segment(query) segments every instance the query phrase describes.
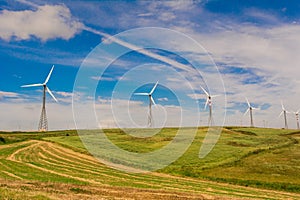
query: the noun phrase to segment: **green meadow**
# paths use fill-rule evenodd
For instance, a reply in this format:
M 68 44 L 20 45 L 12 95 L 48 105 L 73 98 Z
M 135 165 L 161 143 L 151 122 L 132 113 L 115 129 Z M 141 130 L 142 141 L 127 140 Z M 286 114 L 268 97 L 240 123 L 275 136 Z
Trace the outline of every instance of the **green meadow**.
M 106 166 L 90 155 L 81 141 L 80 136 L 92 141 L 98 130 L 82 130 L 79 138 L 76 131 L 56 131 L 44 133 L 0 132 L 0 199 L 47 199 L 70 198 L 74 199 L 91 198 L 115 199 L 113 198 L 136 199 L 142 198 L 149 199 L 244 199 L 300 199 L 300 132 L 295 130 L 231 127 L 222 128 L 221 136 L 212 151 L 204 158 L 199 158 L 199 151 L 208 128 L 198 128 L 195 138 L 185 153 L 177 160 L 166 167 L 155 172 L 141 173 L 132 173 L 120 171 Z M 177 132 L 178 128 L 164 128 L 152 137 L 140 138 L 129 135 L 128 132 L 147 132 L 147 129 L 129 129 L 125 132 L 119 129 L 110 129 L 104 130 L 107 137 L 113 143 L 124 150 L 137 153 L 145 153 L 154 151 L 163 147 L 173 140 Z M 185 131 L 190 131 L 187 127 Z

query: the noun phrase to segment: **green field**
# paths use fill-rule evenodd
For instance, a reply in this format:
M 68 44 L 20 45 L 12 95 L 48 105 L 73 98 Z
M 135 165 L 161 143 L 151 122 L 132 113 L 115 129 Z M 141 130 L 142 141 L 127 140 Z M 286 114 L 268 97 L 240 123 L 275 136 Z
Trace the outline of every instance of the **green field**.
M 198 158 L 199 150 L 207 130 L 206 128 L 199 128 L 196 136 L 190 147 L 179 159 L 168 166 L 155 172 L 141 174 L 127 173 L 110 168 L 101 163 L 89 154 L 75 131 L 58 131 L 43 133 L 0 132 L 0 199 L 119 199 L 242 199 L 300 199 L 300 132 L 292 130 L 229 127 L 223 129 L 221 136 L 213 150 L 203 159 Z M 165 128 L 151 138 L 135 138 L 118 129 L 105 130 L 106 135 L 114 144 L 127 151 L 142 153 L 154 151 L 168 144 L 175 136 L 177 128 Z M 82 136 L 92 140 L 97 132 L 96 130 L 89 130 Z M 144 129 L 133 129 L 132 131 L 148 131 Z

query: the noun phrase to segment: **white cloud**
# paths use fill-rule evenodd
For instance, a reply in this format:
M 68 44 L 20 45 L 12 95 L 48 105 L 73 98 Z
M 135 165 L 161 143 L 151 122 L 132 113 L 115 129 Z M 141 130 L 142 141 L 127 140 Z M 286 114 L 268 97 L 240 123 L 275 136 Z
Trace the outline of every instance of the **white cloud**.
M 55 93 L 61 96 L 66 97 L 72 97 L 73 95 L 73 93 L 71 92 L 57 91 Z
M 101 100 L 94 102 L 89 100 L 76 104 L 75 112 L 76 122 L 76 127 L 79 129 L 89 129 L 102 127 L 103 128 L 114 127 L 118 126 L 122 128 L 131 127 L 145 127 L 147 124 L 147 120 L 148 106 L 139 101 L 131 101 L 120 99 L 114 99 L 113 103 L 109 100 Z M 7 102 L 0 102 L 1 109 L 0 118 L 0 130 L 37 130 L 37 127 L 41 110 L 41 102 L 23 102 L 19 103 Z M 181 107 L 175 106 L 165 106 L 157 105 L 152 108 L 152 112 L 154 119 L 154 125 L 157 127 L 165 126 L 194 125 L 198 121 L 197 113 L 182 110 Z M 74 129 L 75 127 L 73 116 L 72 104 L 65 104 L 50 102 L 46 105 L 49 130 L 66 129 Z M 91 115 L 87 109 L 88 108 L 93 108 L 93 114 Z M 184 114 L 184 119 L 182 119 L 182 112 L 186 112 Z
M 158 98 L 158 101 L 166 101 L 170 100 L 166 97 L 162 98 Z
M 203 99 L 207 99 L 206 98 L 205 94 L 199 94 L 193 93 L 195 94 L 188 94 L 189 97 L 195 100 Z
M 191 20 L 184 21 L 170 11 L 176 11 L 190 8 L 182 3 L 186 1 L 168 1 L 164 4 L 156 2 L 150 4 L 148 9 L 142 10 L 144 14 L 139 15 L 142 20 L 134 18 L 122 17 L 109 19 L 110 25 L 114 24 L 110 20 L 124 20 L 129 27 L 136 24 L 145 25 L 144 20 L 150 20 L 149 24 L 159 26 L 164 19 L 172 18 L 170 25 L 175 29 L 182 30 L 203 45 L 210 53 L 216 61 L 224 65 L 224 69 L 230 65 L 248 69 L 256 75 L 262 78 L 259 82 L 251 84 L 245 84 L 244 80 L 252 78 L 250 74 L 244 74 L 230 73 L 222 75 L 228 95 L 229 106 L 234 107 L 238 104 L 245 104 L 245 95 L 255 104 L 260 105 L 267 103 L 271 104 L 271 107 L 265 111 L 259 111 L 260 114 L 254 113 L 256 122 L 266 120 L 270 122 L 269 125 L 276 127 L 280 126 L 282 119 L 272 119 L 281 112 L 280 99 L 283 98 L 285 102 L 288 102 L 288 109 L 298 110 L 300 83 L 299 79 L 300 49 L 300 26 L 295 24 L 282 25 L 270 27 L 251 26 L 243 24 L 231 24 L 230 28 L 225 28 L 218 25 L 216 32 L 205 33 L 202 31 L 191 30 L 192 24 L 186 24 L 178 26 L 179 22 L 186 22 L 190 23 Z M 71 17 L 70 11 L 63 5 L 57 6 L 47 6 L 51 8 L 47 10 L 45 6 L 38 6 L 36 11 L 20 11 L 16 12 L 8 11 L 2 11 L 0 18 L 1 23 L 4 16 L 14 24 L 21 21 L 28 16 L 30 22 L 36 23 L 35 20 L 39 21 L 38 14 L 47 13 L 44 18 L 51 16 L 59 19 L 53 22 L 55 26 L 63 26 L 67 29 L 70 29 L 70 34 L 64 35 L 59 35 L 69 33 L 65 30 L 58 33 L 47 34 L 34 29 L 31 24 L 24 23 L 30 28 L 14 27 L 10 30 L 22 30 L 17 33 L 11 31 L 6 34 L 0 31 L 0 37 L 8 40 L 12 37 L 16 37 L 16 39 L 28 39 L 33 35 L 44 40 L 58 37 L 66 39 L 71 37 L 79 31 L 82 25 Z M 167 44 L 170 40 L 164 40 L 166 37 L 161 37 L 166 46 L 172 46 L 179 50 L 188 50 L 191 56 L 197 51 L 183 41 L 175 43 L 182 45 Z M 248 10 L 248 15 L 266 21 L 272 21 L 276 22 L 276 18 L 266 13 L 260 13 L 255 10 Z M 209 89 L 222 88 L 220 87 L 212 87 L 218 79 L 218 74 L 205 72 L 204 77 L 208 85 Z M 144 54 L 178 67 L 180 69 L 186 69 L 174 61 L 151 54 L 147 50 Z M 238 123 L 243 113 L 238 110 L 234 110 L 233 119 Z M 179 84 L 174 80 L 168 79 L 169 84 L 175 84 L 182 89 L 185 87 L 186 82 Z M 160 9 L 159 6 L 169 7 L 171 10 L 159 13 Z M 201 94 L 196 94 L 192 96 L 196 99 L 206 98 Z M 104 102 L 100 110 L 109 109 Z M 64 10 L 62 16 L 58 16 L 57 10 Z M 0 28 L 7 26 L 6 22 L 0 24 Z M 125 46 L 132 47 L 132 44 L 121 43 Z M 112 119 L 107 117 L 106 121 L 112 123 Z M 148 19 L 149 16 L 156 16 L 156 19 Z M 213 93 L 220 94 L 221 92 L 212 90 Z M 266 84 L 271 84 L 273 87 L 266 87 Z M 33 20 L 32 14 L 38 18 Z M 64 18 L 71 23 L 65 23 Z M 142 105 L 137 105 L 137 107 L 142 109 Z M 162 42 L 157 38 L 158 43 Z M 52 8 L 53 13 L 49 13 Z M 214 105 L 218 105 L 214 100 Z M 226 121 L 230 124 L 230 119 Z M 143 111 L 147 112 L 146 107 Z M 94 32 L 99 34 L 98 30 Z M 161 18 L 164 14 L 166 17 Z M 100 17 L 92 17 L 97 19 Z M 96 81 L 98 77 L 94 77 Z M 139 119 L 146 119 L 142 117 Z
M 125 80 L 123 78 L 118 76 L 112 77 L 108 77 L 100 76 L 102 77 L 98 76 L 91 76 L 91 79 L 97 81 L 101 81 L 99 80 L 104 81 L 115 81 L 121 79 Z
M 279 23 L 279 19 L 274 15 L 270 13 L 261 11 L 261 10 L 253 8 L 249 8 L 244 10 L 244 14 L 249 17 L 254 18 L 257 20 L 260 20 L 264 22 L 276 24 Z
M 298 70 L 297 66 L 300 62 L 299 56 L 300 48 L 300 40 L 299 36 L 300 32 L 300 25 L 283 25 L 271 28 L 248 26 L 237 26 L 232 29 L 209 34 L 199 34 L 195 33 L 192 37 L 196 39 L 210 52 L 215 60 L 220 62 L 237 65 L 237 62 L 240 67 L 251 67 L 278 73 L 284 76 L 290 77 L 297 74 Z M 284 70 L 282 70 L 284 66 Z
M 187 0 L 183 1 L 162 1 L 161 3 L 173 10 L 190 10 L 193 6 L 195 2 L 191 0 Z M 199 2 L 200 1 L 196 2 L 199 3 Z
M 13 39 L 20 40 L 25 40 L 29 39 L 33 36 L 40 39 L 44 41 L 51 39 L 61 38 L 67 40 L 73 37 L 76 33 L 81 31 L 84 25 L 72 17 L 72 15 L 70 11 L 65 5 L 61 4 L 62 5 L 49 5 L 37 6 L 36 10 L 13 11 L 5 10 L 1 11 L 0 16 L 0 37 L 5 40 L 9 40 Z
M 186 33 L 201 44 L 209 53 L 220 66 L 221 72 L 221 76 L 224 82 L 227 94 L 228 102 L 234 102 L 237 111 L 242 108 L 236 105 L 245 104 L 246 95 L 251 101 L 259 106 L 263 105 L 267 103 L 271 106 L 263 111 L 259 111 L 259 115 L 255 116 L 257 121 L 261 124 L 262 120 L 269 121 L 269 126 L 277 127 L 281 127 L 281 120 L 273 120 L 274 116 L 279 114 L 281 110 L 280 99 L 286 101 L 290 109 L 297 110 L 298 108 L 300 85 L 299 77 L 300 51 L 300 26 L 295 24 L 282 24 L 271 27 L 260 27 L 256 26 L 232 24 L 230 29 L 221 29 L 215 32 L 209 34 L 190 29 L 186 29 Z M 204 79 L 207 84 L 209 90 L 214 94 L 222 94 L 222 86 L 215 86 L 220 77 L 218 73 L 213 73 L 203 67 L 202 74 Z M 175 46 L 178 51 L 187 49 L 190 47 L 184 42 L 180 42 L 181 45 Z M 243 69 L 244 72 L 240 73 L 234 70 L 225 71 L 232 67 Z M 235 112 L 233 118 L 240 118 L 243 113 Z M 202 95 L 195 94 L 189 97 L 200 98 Z M 190 52 L 191 56 L 197 50 L 190 48 Z M 170 40 L 165 40 L 166 43 Z
M 6 97 L 12 98 L 17 97 L 20 95 L 18 93 L 12 92 L 0 91 L 0 99 Z
M 171 21 L 175 19 L 176 18 L 175 14 L 174 14 L 171 12 L 163 12 L 165 13 L 161 13 L 159 17 L 160 20 L 165 21 Z

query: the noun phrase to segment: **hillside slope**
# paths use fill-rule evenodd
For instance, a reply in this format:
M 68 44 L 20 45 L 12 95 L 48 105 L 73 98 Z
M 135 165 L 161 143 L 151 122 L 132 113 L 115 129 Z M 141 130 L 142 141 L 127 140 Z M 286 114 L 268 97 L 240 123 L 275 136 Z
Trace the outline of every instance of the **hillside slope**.
M 63 147 L 59 144 L 42 140 L 43 137 L 32 134 L 31 135 L 19 133 L 14 135 L 17 138 L 15 142 L 11 139 L 9 144 L 0 144 L 0 199 L 102 199 L 118 198 L 125 199 L 219 199 L 238 199 L 242 198 L 253 199 L 300 199 L 300 194 L 280 191 L 260 189 L 227 184 L 195 178 L 174 176 L 166 174 L 169 169 L 165 169 L 166 173 L 158 173 L 136 174 L 126 173 L 109 168 L 99 162 L 93 157 L 83 152 L 80 152 L 80 143 L 73 143 L 79 138 L 73 133 L 60 132 L 50 134 L 46 139 L 58 142 L 64 141 Z M 13 134 L 0 134 L 5 142 L 8 137 L 13 138 Z M 69 148 L 70 140 L 72 145 Z

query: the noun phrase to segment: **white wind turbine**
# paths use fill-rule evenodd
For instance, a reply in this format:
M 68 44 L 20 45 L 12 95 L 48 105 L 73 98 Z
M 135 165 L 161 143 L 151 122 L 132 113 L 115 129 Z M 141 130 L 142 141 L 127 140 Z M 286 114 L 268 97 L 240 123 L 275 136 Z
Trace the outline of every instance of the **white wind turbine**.
M 212 120 L 213 122 L 212 115 L 212 98 L 215 97 L 220 96 L 218 95 L 210 95 L 208 91 L 206 91 L 201 85 L 200 87 L 202 90 L 206 95 L 207 96 L 205 105 L 204 109 L 206 109 L 207 105 L 209 106 L 209 115 L 208 124 L 209 126 L 212 125 Z
M 148 127 L 152 127 L 153 123 L 152 114 L 152 105 L 156 105 L 154 100 L 152 96 L 152 95 L 156 88 L 158 84 L 158 80 L 152 89 L 149 93 L 134 93 L 134 95 L 148 96 L 149 98 L 149 103 L 148 118 Z
M 246 115 L 248 111 L 250 114 L 250 127 L 254 127 L 253 116 L 252 111 L 256 109 L 259 109 L 252 106 L 251 105 L 247 98 L 245 98 L 247 102 L 248 108 L 244 114 L 245 115 Z
M 297 111 L 292 113 L 296 114 L 295 115 L 296 121 L 297 129 L 300 129 L 299 126 L 299 115 L 300 109 Z
M 280 117 L 283 113 L 284 117 L 285 129 L 288 129 L 287 116 L 286 115 L 288 112 L 285 108 L 282 101 L 281 102 L 282 110 L 278 117 Z
M 49 80 L 51 75 L 54 68 L 54 65 L 53 65 L 44 83 L 32 84 L 20 86 L 23 87 L 37 87 L 42 86 L 43 88 L 43 97 L 42 110 L 40 118 L 39 123 L 38 131 L 47 131 L 48 129 L 48 124 L 47 120 L 45 104 L 46 102 L 46 91 L 50 94 L 53 99 L 57 102 L 57 100 L 51 91 L 47 86 L 47 84 Z

